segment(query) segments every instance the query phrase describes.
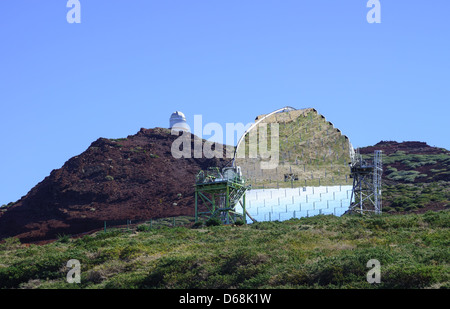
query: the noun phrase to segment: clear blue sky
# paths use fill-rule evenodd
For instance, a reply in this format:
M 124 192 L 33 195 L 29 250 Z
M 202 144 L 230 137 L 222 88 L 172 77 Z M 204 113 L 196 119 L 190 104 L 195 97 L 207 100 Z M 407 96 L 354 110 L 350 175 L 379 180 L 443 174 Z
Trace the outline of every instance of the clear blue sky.
M 183 111 L 191 123 L 195 114 L 203 115 L 203 123 L 252 122 L 257 114 L 267 113 L 284 106 L 315 108 L 351 139 L 354 147 L 372 145 L 382 140 L 423 141 L 431 145 L 450 149 L 449 127 L 450 99 L 450 0 L 381 0 L 381 24 L 368 24 L 366 0 L 81 0 L 81 24 L 68 24 L 66 0 L 0 0 L 0 135 L 0 205 L 17 200 L 50 173 L 52 169 L 60 168 L 68 159 L 83 152 L 98 137 L 117 138 L 134 134 L 141 128 L 168 127 L 170 114 L 177 109 Z

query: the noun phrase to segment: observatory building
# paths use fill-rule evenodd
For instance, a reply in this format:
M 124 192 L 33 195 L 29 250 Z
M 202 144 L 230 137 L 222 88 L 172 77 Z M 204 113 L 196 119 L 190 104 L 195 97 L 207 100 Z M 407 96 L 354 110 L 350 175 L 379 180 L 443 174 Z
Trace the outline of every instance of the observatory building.
M 281 221 L 296 217 L 313 216 L 319 214 L 333 214 L 339 216 L 348 210 L 352 197 L 352 183 L 349 165 L 354 154 L 354 150 L 347 136 L 343 134 L 313 108 L 297 109 L 290 107 L 285 107 L 269 114 L 257 116 L 254 123 L 243 135 L 235 147 L 234 166 L 239 166 L 247 184 L 251 185 L 251 189 L 246 193 L 246 211 L 257 221 Z M 270 153 L 276 150 L 277 158 L 276 162 L 271 166 L 264 165 L 269 159 L 260 152 L 261 146 L 268 148 Z
M 173 113 L 172 114 L 169 121 L 169 129 L 174 130 L 190 132 L 190 129 L 186 121 L 185 115 L 181 112 L 179 111 L 177 111 Z

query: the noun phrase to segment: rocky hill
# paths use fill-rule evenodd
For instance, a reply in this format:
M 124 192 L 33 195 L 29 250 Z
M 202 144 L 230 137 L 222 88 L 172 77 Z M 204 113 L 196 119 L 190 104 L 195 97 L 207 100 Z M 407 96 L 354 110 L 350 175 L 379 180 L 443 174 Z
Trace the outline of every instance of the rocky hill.
M 383 161 L 384 173 L 389 183 L 389 180 L 400 182 L 413 183 L 427 183 L 439 181 L 450 181 L 450 151 L 442 148 L 432 147 L 423 142 L 407 142 L 383 141 L 373 146 L 365 147 L 360 149 L 360 153 L 367 156 L 373 154 L 374 150 L 383 150 Z
M 70 159 L 59 169 L 52 171 L 49 176 L 39 183 L 18 201 L 0 209 L 0 239 L 12 236 L 16 236 L 25 242 L 54 238 L 58 235 L 72 235 L 101 228 L 105 220 L 147 220 L 155 218 L 185 215 L 194 216 L 194 180 L 197 172 L 210 166 L 225 166 L 226 159 L 187 158 L 177 159 L 171 155 L 172 142 L 177 138 L 168 129 L 156 128 L 154 129 L 141 129 L 137 134 L 120 139 L 112 139 L 100 138 L 94 142 L 81 154 Z M 191 136 L 193 154 L 194 136 Z
M 211 166 L 223 167 L 230 162 L 226 159 L 193 158 L 194 136 L 191 134 L 192 158 L 177 159 L 172 156 L 171 147 L 177 136 L 171 135 L 170 130 L 161 128 L 141 129 L 137 134 L 119 139 L 100 138 L 91 144 L 86 151 L 70 159 L 59 169 L 54 170 L 17 202 L 8 204 L 0 209 L 0 239 L 16 236 L 23 242 L 29 242 L 53 239 L 60 235 L 74 235 L 102 228 L 104 221 L 119 220 L 145 220 L 175 216 L 194 216 L 194 181 L 196 173 Z M 430 209 L 444 209 L 450 207 L 450 154 L 448 150 L 433 147 L 421 142 L 383 142 L 373 146 L 361 148 L 360 153 L 368 157 L 376 150 L 383 150 L 384 173 L 383 178 L 383 212 L 423 212 Z
M 394 154 L 399 151 L 403 151 L 406 154 L 421 154 L 425 155 L 438 154 L 450 154 L 450 151 L 442 148 L 433 147 L 424 142 L 414 141 L 397 142 L 395 141 L 381 141 L 373 146 L 369 146 L 361 148 L 361 153 L 370 153 L 376 150 L 382 150 L 385 155 L 390 155 Z
M 373 146 L 361 148 L 360 153 L 365 157 L 369 159 L 374 150 L 383 150 L 383 212 L 394 212 L 398 213 L 413 212 L 425 212 L 429 210 L 438 210 L 445 209 L 450 207 L 450 151 L 442 148 L 433 147 L 421 142 L 407 142 L 383 141 Z

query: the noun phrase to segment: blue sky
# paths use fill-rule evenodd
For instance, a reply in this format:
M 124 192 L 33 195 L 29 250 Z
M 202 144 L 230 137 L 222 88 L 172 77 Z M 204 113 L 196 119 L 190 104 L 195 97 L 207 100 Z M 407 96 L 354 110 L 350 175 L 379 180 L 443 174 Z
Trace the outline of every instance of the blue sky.
M 17 200 L 50 173 L 52 169 L 60 168 L 68 159 L 83 152 L 98 137 L 117 138 L 134 134 L 141 128 L 168 127 L 170 114 L 176 110 L 183 111 L 192 126 L 193 116 L 202 114 L 204 123 L 250 123 L 259 115 L 287 105 L 297 108 L 314 107 L 345 134 L 349 137 L 355 147 L 373 145 L 381 140 L 424 141 L 431 145 L 450 149 L 448 117 L 450 113 L 450 0 L 381 0 L 381 24 L 368 24 L 366 0 L 132 0 L 81 0 L 81 24 L 68 24 L 66 0 L 0 0 L 0 6 L 0 151 L 0 205 Z

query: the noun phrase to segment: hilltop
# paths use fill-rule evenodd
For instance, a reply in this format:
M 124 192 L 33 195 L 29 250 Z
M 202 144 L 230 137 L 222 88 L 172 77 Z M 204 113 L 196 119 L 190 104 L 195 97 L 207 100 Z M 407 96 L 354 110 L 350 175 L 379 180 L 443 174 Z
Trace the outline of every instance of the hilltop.
M 225 166 L 225 159 L 189 158 L 175 159 L 171 153 L 171 144 L 178 136 L 172 135 L 169 129 L 156 128 L 154 129 L 141 129 L 137 134 L 118 139 L 100 138 L 92 143 L 85 152 L 70 159 L 59 169 L 54 170 L 16 203 L 11 203 L 0 212 L 0 238 L 15 236 L 26 242 L 56 238 L 57 235 L 72 235 L 102 228 L 104 220 L 146 220 L 154 218 L 189 215 L 193 217 L 194 189 L 194 180 L 197 172 L 210 166 Z M 195 135 L 191 135 L 192 143 Z
M 419 154 L 423 155 L 444 154 L 450 155 L 450 151 L 443 148 L 433 147 L 424 142 L 414 141 L 406 141 L 402 142 L 390 141 L 381 141 L 373 146 L 369 146 L 361 148 L 360 147 L 361 153 L 371 153 L 375 150 L 382 150 L 385 155 L 390 155 L 394 154 L 399 151 L 402 151 L 406 154 Z
M 383 150 L 383 211 L 400 213 L 411 212 L 424 212 L 428 210 L 442 210 L 450 207 L 450 151 L 440 148 L 430 146 L 423 142 L 409 141 L 400 143 L 393 141 L 382 141 L 376 145 L 365 147 L 360 149 L 360 153 L 366 158 L 370 158 L 375 150 Z
M 360 149 L 360 154 L 371 154 L 376 150 L 383 150 L 383 164 L 385 172 L 389 179 L 394 181 L 422 183 L 427 183 L 439 181 L 450 181 L 450 151 L 442 148 L 432 147 L 423 142 L 405 142 L 401 143 L 390 141 L 383 141 L 373 146 L 365 147 Z
M 225 159 L 205 158 L 175 159 L 171 153 L 171 144 L 178 137 L 170 134 L 170 130 L 161 128 L 142 129 L 134 135 L 117 139 L 98 138 L 83 153 L 70 159 L 59 169 L 54 170 L 17 202 L 11 203 L 0 209 L 0 239 L 14 236 L 19 238 L 22 243 L 54 239 L 62 235 L 74 235 L 102 229 L 104 221 L 116 221 L 121 220 L 122 224 L 129 220 L 137 221 L 169 217 L 194 215 L 194 181 L 196 173 L 211 166 L 223 167 L 229 162 Z M 446 210 L 450 204 L 450 152 L 444 149 L 431 147 L 421 142 L 381 142 L 373 146 L 365 147 L 360 149 L 361 154 L 369 157 L 375 149 L 383 150 L 384 173 L 383 178 L 383 211 L 389 213 L 424 212 L 428 210 Z M 192 143 L 195 137 L 191 135 Z

